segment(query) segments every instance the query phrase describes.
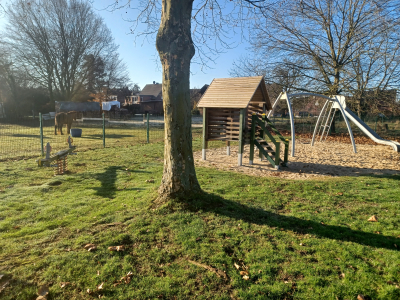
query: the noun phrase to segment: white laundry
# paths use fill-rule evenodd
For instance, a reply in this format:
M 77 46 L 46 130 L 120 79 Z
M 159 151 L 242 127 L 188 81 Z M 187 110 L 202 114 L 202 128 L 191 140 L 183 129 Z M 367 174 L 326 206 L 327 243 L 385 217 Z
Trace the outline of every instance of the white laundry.
M 118 101 L 111 101 L 107 102 L 102 102 L 102 110 L 105 111 L 110 111 L 110 110 L 113 105 L 117 105 L 118 108 L 120 108 L 120 102 Z

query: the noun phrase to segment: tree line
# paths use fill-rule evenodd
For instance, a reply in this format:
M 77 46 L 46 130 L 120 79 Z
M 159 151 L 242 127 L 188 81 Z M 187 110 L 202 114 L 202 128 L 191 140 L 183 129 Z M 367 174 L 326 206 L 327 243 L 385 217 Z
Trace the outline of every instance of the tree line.
M 86 1 L 72 0 L 39 0 L 33 1 L 15 0 L 4 10 L 7 24 L 0 36 L 0 102 L 4 102 L 9 113 L 14 114 L 21 113 L 21 103 L 28 111 L 41 108 L 54 110 L 54 101 L 84 101 L 91 98 L 91 94 L 98 93 L 107 94 L 111 89 L 123 87 L 129 84 L 129 78 L 126 66 L 118 54 L 118 47 L 115 43 L 111 33 L 100 16 L 95 13 L 90 3 Z
M 400 6 L 398 1 L 386 0 L 303 0 L 299 1 L 280 1 L 279 4 L 262 11 L 255 21 L 250 39 L 252 53 L 251 57 L 243 57 L 236 62 L 231 72 L 233 76 L 246 76 L 256 74 L 265 75 L 268 83 L 278 85 L 281 90 L 294 91 L 314 92 L 329 95 L 343 94 L 349 96 L 349 103 L 360 116 L 373 112 L 377 113 L 383 106 L 388 111 L 399 114 L 399 106 L 395 99 L 400 83 Z

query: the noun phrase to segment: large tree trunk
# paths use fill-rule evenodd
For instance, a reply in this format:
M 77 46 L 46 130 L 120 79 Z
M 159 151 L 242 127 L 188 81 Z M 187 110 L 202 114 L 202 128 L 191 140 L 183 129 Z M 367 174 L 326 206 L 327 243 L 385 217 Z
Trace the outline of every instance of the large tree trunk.
M 200 188 L 195 171 L 192 148 L 190 96 L 190 62 L 195 52 L 191 34 L 191 16 L 193 0 L 162 0 L 162 16 L 156 44 L 160 57 L 163 69 L 162 89 L 165 125 L 164 170 L 161 185 L 159 189 L 159 199 L 166 199 L 175 198 L 184 199 L 195 193 L 199 192 Z

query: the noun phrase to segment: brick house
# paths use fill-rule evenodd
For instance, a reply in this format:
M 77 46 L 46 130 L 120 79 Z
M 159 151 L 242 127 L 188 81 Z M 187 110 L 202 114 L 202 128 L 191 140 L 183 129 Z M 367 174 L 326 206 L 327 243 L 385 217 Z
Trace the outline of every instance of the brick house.
M 136 104 L 139 104 L 141 109 L 141 113 L 159 114 L 163 114 L 163 107 L 162 88 L 162 84 L 157 83 L 153 82 L 153 84 L 147 84 L 143 89 L 137 96 Z

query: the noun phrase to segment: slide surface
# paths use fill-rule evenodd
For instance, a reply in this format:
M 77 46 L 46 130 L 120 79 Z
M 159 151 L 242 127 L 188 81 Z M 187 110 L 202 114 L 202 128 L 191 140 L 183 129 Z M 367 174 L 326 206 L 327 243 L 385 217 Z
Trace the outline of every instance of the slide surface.
M 383 139 L 373 130 L 348 108 L 346 107 L 344 110 L 347 118 L 349 119 L 358 127 L 369 137 L 375 142 L 378 143 L 387 145 L 392 147 L 396 152 L 400 152 L 400 143 L 393 141 Z

